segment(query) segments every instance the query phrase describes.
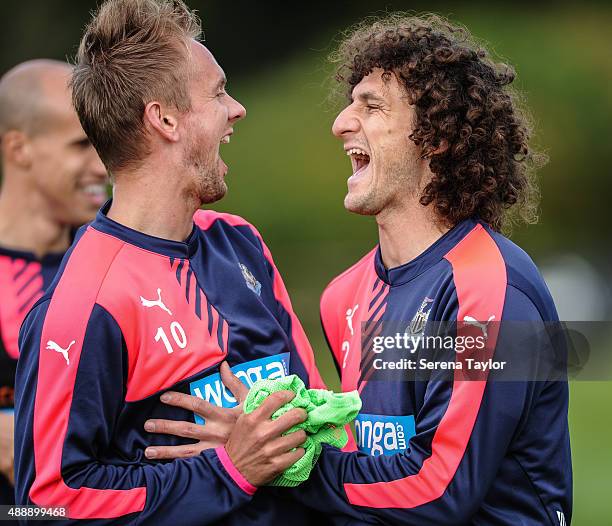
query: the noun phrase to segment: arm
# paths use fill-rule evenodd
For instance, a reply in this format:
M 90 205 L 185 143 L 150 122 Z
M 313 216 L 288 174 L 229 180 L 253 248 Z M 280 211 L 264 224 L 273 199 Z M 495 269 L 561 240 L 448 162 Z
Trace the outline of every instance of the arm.
M 67 505 L 70 519 L 104 518 L 116 521 L 137 519 L 140 523 L 171 524 L 209 524 L 249 502 L 262 478 L 255 476 L 251 461 L 262 442 L 273 442 L 277 428 L 259 425 L 268 419 L 263 412 L 258 419 L 238 421 L 235 429 L 241 433 L 241 442 L 228 448 L 210 449 L 195 457 L 163 464 L 125 461 L 113 454 L 113 427 L 124 403 L 125 379 L 128 373 L 120 329 L 114 320 L 102 307 L 95 305 L 89 317 L 82 340 L 71 325 L 54 316 L 47 301 L 33 311 L 23 325 L 21 337 L 22 360 L 17 374 L 17 495 L 19 503 L 34 503 L 42 506 Z M 64 348 L 70 347 L 66 356 L 50 347 L 49 340 Z M 298 444 L 288 444 L 286 436 L 278 447 L 287 451 Z M 245 458 L 245 444 L 253 441 L 248 446 L 251 457 Z M 269 471 L 258 458 L 262 474 Z M 285 404 L 286 397 L 276 403 Z
M 290 345 L 297 353 L 301 360 L 308 376 L 306 384 L 308 388 L 326 389 L 327 388 L 318 371 L 315 360 L 313 351 L 303 328 L 298 318 L 293 309 L 289 295 L 280 273 L 274 262 L 271 252 L 263 240 L 259 232 L 251 225 L 251 229 L 260 241 L 273 284 L 274 294 L 278 304 L 278 318 L 279 322 L 287 334 Z
M 16 334 L 17 328 L 6 323 L 0 327 L 0 499 L 5 492 L 11 492 L 14 480 L 14 384 L 18 350 Z

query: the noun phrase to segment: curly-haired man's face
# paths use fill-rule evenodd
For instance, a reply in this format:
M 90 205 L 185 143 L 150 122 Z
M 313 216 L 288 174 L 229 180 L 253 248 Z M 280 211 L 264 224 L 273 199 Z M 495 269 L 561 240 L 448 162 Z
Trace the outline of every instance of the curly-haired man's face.
M 376 215 L 382 212 L 404 207 L 407 200 L 413 198 L 418 188 L 426 165 L 419 157 L 419 149 L 409 138 L 414 120 L 414 111 L 406 100 L 404 92 L 394 75 L 383 75 L 383 69 L 375 69 L 352 90 L 352 102 L 337 117 L 332 128 L 333 133 L 344 142 L 344 150 L 351 159 L 353 173 L 348 180 L 348 191 L 343 205 L 350 211 L 365 215 Z

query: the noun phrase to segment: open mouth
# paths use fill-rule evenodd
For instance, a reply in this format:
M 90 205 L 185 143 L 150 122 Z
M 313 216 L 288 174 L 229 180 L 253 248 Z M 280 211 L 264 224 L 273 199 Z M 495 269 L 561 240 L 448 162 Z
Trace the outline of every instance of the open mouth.
M 102 183 L 96 183 L 94 184 L 88 184 L 81 187 L 81 191 L 85 194 L 92 204 L 99 207 L 108 199 L 107 189 L 106 184 Z
M 363 150 L 359 148 L 351 148 L 346 150 L 346 154 L 351 158 L 351 162 L 354 175 L 366 169 L 370 162 L 370 156 Z
M 221 171 L 223 176 L 227 175 L 228 168 L 227 164 L 223 161 L 220 155 L 218 159 L 221 166 Z M 220 139 L 220 144 L 229 144 L 230 142 L 230 137 L 233 133 L 233 130 L 229 132 Z
M 229 144 L 230 142 L 230 137 L 233 133 L 233 129 L 229 129 L 231 130 L 220 139 L 220 144 Z

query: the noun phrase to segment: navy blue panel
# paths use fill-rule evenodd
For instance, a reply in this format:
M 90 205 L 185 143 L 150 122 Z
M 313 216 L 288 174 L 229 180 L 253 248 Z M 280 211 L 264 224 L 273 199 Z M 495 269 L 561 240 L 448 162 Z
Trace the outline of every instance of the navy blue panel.
M 191 280 L 193 272 L 191 268 L 188 268 L 186 279 L 185 288 L 185 298 L 187 302 L 188 303 L 189 303 L 189 299 Z
M 195 313 L 198 318 L 201 319 L 201 297 L 203 292 L 199 286 L 196 281 L 195 288 Z
M 176 270 L 176 278 L 179 284 L 181 284 L 181 275 L 182 269 L 184 265 L 184 260 L 180 260 Z

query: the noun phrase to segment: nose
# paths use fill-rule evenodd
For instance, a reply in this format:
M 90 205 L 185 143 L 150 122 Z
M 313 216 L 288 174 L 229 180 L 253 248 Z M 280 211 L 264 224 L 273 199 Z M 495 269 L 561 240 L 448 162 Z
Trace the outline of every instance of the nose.
M 237 101 L 237 100 L 230 96 L 229 120 L 232 122 L 235 122 L 246 117 L 246 110 L 244 106 Z
M 359 127 L 359 121 L 352 114 L 349 106 L 348 106 L 338 114 L 332 126 L 332 132 L 336 137 L 341 138 L 345 135 L 349 133 L 353 133 L 358 131 Z

